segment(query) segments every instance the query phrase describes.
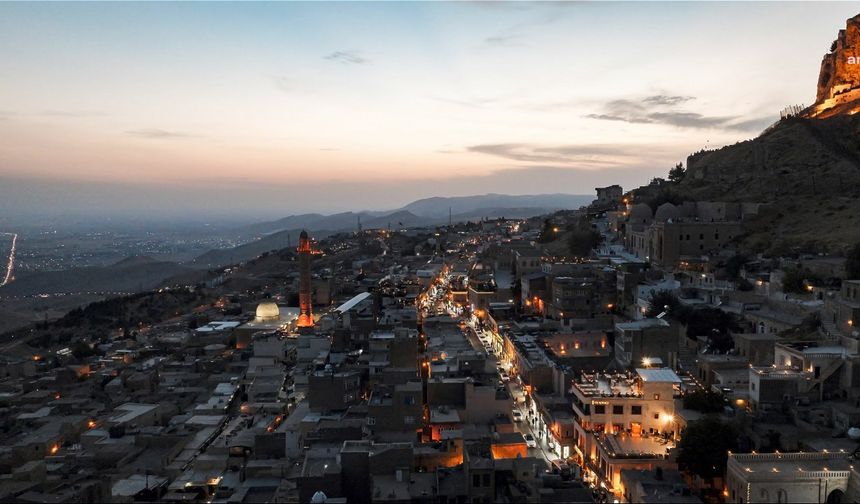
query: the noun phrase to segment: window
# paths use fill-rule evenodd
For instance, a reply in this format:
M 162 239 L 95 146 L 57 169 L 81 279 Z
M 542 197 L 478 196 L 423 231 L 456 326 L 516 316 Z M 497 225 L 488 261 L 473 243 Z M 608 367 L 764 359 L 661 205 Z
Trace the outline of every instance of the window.
M 483 486 L 485 487 L 489 487 L 490 485 L 490 474 L 486 473 L 488 474 L 483 474 L 482 478 L 483 480 Z
M 605 414 L 606 410 L 606 409 L 605 405 L 595 405 L 595 411 L 594 409 L 595 414 Z
M 654 419 L 657 420 L 659 419 L 659 414 L 657 413 L 654 414 Z
M 702 233 L 700 233 L 700 240 L 703 240 L 704 238 L 704 234 Z
M 653 397 L 654 399 L 655 400 L 660 400 L 660 394 L 658 393 L 656 395 L 655 393 Z
M 372 426 L 376 424 L 376 418 L 372 416 L 368 416 L 366 420 L 368 426 Z
M 642 413 L 642 406 L 640 405 L 635 405 L 631 406 L 631 414 L 634 415 L 641 415 Z
M 624 409 L 623 405 L 613 405 L 613 414 L 617 415 L 621 415 L 624 413 Z
M 404 424 L 411 425 L 415 423 L 415 417 L 413 416 L 404 416 Z
M 481 485 L 481 480 L 480 475 L 476 474 L 474 475 L 473 476 L 473 487 L 480 487 Z
M 405 396 L 404 399 L 404 405 L 414 405 L 415 403 L 415 397 L 413 396 Z

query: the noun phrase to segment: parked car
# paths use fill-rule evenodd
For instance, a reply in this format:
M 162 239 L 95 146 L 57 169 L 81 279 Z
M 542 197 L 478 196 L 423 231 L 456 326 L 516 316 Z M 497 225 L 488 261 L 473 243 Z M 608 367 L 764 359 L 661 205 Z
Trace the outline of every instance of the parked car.
M 523 417 L 522 413 L 518 410 L 514 410 L 512 414 L 513 420 L 518 423 L 523 421 Z
M 528 433 L 524 435 L 524 436 L 526 443 L 529 448 L 536 448 L 537 444 L 536 440 L 532 434 Z

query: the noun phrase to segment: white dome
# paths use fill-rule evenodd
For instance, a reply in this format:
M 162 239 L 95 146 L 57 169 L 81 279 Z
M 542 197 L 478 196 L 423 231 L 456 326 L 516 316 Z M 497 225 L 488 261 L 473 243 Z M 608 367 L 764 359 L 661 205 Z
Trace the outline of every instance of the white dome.
M 327 498 L 326 494 L 321 491 L 317 491 L 312 497 L 311 502 L 313 504 L 321 504 L 326 502 Z
M 278 320 L 280 319 L 280 313 L 279 308 L 276 303 L 272 302 L 262 302 L 257 306 L 256 313 L 256 318 L 261 321 Z
M 855 427 L 851 427 L 847 432 L 849 438 L 856 441 L 856 440 L 860 440 L 860 428 Z

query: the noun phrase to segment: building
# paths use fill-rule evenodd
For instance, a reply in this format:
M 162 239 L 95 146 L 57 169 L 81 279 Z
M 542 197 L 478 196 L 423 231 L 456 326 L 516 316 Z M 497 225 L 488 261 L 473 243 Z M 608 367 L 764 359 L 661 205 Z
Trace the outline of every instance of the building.
M 303 229 L 300 235 L 300 242 L 297 250 L 299 257 L 299 270 L 300 274 L 299 289 L 300 312 L 297 322 L 298 328 L 308 328 L 313 327 L 314 323 L 312 308 L 312 294 L 311 271 L 310 263 L 312 251 L 308 233 Z
M 834 504 L 842 502 L 856 502 L 860 497 L 860 475 L 848 453 L 802 453 L 729 454 L 727 468 L 725 496 L 728 502 L 742 504 L 762 502 L 788 503 L 797 502 L 812 502 Z
M 676 361 L 679 348 L 679 334 L 677 329 L 664 319 L 656 318 L 651 318 L 615 324 L 615 360 L 622 367 L 638 366 L 644 364 L 646 359 L 658 358 L 665 363 L 672 363 Z

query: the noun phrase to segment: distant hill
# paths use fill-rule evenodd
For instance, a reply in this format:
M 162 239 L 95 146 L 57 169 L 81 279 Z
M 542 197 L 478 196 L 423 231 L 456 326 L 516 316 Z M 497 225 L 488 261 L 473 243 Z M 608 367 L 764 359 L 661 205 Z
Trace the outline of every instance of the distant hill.
M 165 279 L 193 271 L 192 269 L 172 262 L 160 261 L 147 257 L 131 257 L 108 266 L 73 268 L 68 270 L 39 272 L 21 277 L 0 289 L 0 296 L 24 296 L 28 295 L 91 292 L 133 292 L 155 288 Z
M 273 233 L 241 245 L 226 249 L 217 249 L 209 251 L 199 256 L 192 261 L 188 266 L 211 268 L 250 260 L 266 252 L 297 246 L 299 237 L 302 229 L 292 229 Z M 334 233 L 333 231 L 319 230 L 312 233 L 314 238 L 319 239 L 324 238 Z
M 441 217 L 448 218 L 449 210 L 454 214 L 467 214 L 474 215 L 481 209 L 492 209 L 498 212 L 504 212 L 508 209 L 519 208 L 529 208 L 545 213 L 561 209 L 572 209 L 589 204 L 595 197 L 591 195 L 553 194 L 531 195 L 507 195 L 490 193 L 483 195 L 456 197 L 436 197 L 417 200 L 401 208 L 414 214 L 426 217 Z M 502 215 L 485 215 L 489 217 L 497 217 Z
M 241 233 L 255 238 L 267 234 L 291 229 L 324 230 L 342 230 L 357 229 L 359 218 L 364 229 L 387 227 L 389 222 L 396 227 L 400 221 L 403 226 L 421 226 L 447 222 L 450 210 L 452 216 L 462 220 L 486 217 L 493 218 L 510 215 L 529 216 L 538 215 L 561 209 L 577 208 L 591 202 L 594 196 L 586 195 L 554 194 L 536 195 L 517 195 L 487 194 L 483 195 L 456 197 L 436 197 L 417 200 L 400 208 L 388 211 L 375 211 L 345 212 L 328 215 L 313 213 L 290 216 L 278 220 L 259 223 L 244 227 Z
M 561 194 L 531 195 L 519 196 L 515 195 L 487 194 L 474 196 L 456 197 L 435 197 L 415 201 L 399 209 L 386 212 L 345 212 L 329 215 L 313 213 L 290 216 L 281 219 L 256 224 L 242 228 L 239 235 L 248 242 L 232 248 L 212 250 L 197 257 L 189 264 L 198 267 L 214 267 L 251 259 L 265 252 L 297 245 L 299 232 L 305 228 L 317 238 L 322 238 L 338 232 L 358 229 L 359 218 L 363 229 L 417 227 L 447 224 L 450 216 L 453 222 L 501 217 L 526 218 L 553 212 L 560 209 L 578 208 L 591 202 L 594 196 Z

